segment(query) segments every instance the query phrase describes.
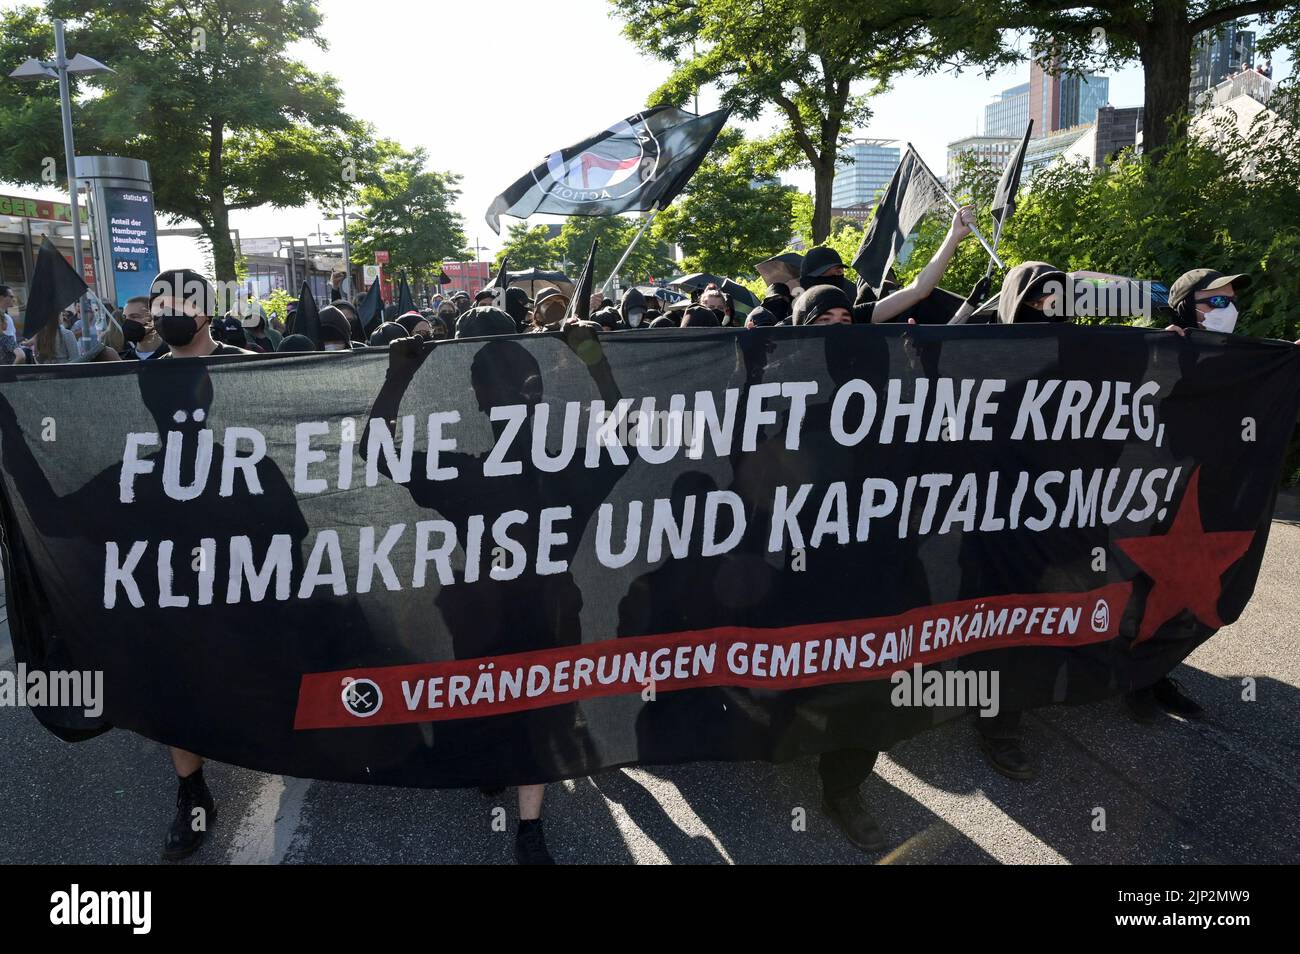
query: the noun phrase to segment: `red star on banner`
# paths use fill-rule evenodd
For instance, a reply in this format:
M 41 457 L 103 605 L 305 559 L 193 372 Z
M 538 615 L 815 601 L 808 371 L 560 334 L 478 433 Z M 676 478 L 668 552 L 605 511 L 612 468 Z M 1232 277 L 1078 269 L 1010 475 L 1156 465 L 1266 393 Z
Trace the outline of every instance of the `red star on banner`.
M 1189 610 L 1203 624 L 1217 628 L 1224 625 L 1218 616 L 1217 605 L 1221 595 L 1223 573 L 1247 552 L 1256 531 L 1207 532 L 1203 530 L 1199 506 L 1199 466 L 1192 474 L 1172 524 L 1164 535 L 1119 540 L 1115 543 L 1152 581 L 1135 645 L 1149 639 L 1158 628 L 1185 610 Z

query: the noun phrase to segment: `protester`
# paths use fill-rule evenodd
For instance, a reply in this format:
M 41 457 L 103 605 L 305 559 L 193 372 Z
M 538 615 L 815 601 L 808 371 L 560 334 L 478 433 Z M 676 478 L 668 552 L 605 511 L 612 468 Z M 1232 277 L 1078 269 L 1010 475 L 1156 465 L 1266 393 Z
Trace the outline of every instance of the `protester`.
M 46 364 L 75 362 L 80 355 L 79 345 L 73 332 L 62 321 L 50 320 L 36 334 L 22 343 L 20 348 L 15 353 L 15 364 L 33 363 Z
M 619 313 L 624 324 L 630 329 L 635 329 L 641 326 L 647 311 L 646 298 L 635 288 L 631 288 L 625 293 L 619 306 Z
M 350 340 L 355 343 L 364 344 L 366 338 L 357 308 L 350 302 L 341 298 L 331 302 L 332 306 L 340 310 L 348 320 L 350 331 Z
M 343 283 L 347 276 L 345 271 L 339 270 L 332 273 L 330 281 L 330 299 L 332 304 L 344 299 L 344 294 L 342 288 Z
M 408 336 L 419 337 L 427 339 L 432 336 L 432 327 L 428 319 L 416 311 L 409 311 L 396 318 L 396 322 L 407 331 Z
M 751 310 L 746 317 L 745 327 L 749 328 L 774 326 L 780 323 L 781 319 L 774 313 L 762 305 Z
M 516 334 L 514 320 L 503 310 L 489 306 L 478 306 L 469 310 L 459 317 L 456 328 L 455 338 L 481 337 Z
M 1165 329 L 1183 335 L 1189 330 L 1203 330 L 1229 334 L 1235 331 L 1239 315 L 1236 305 L 1238 292 L 1248 287 L 1251 281 L 1250 276 L 1243 274 L 1228 275 L 1208 268 L 1197 268 L 1182 274 L 1169 289 L 1168 303 L 1175 320 Z
M 315 343 L 307 336 L 300 334 L 291 334 L 283 337 L 277 349 L 277 353 L 302 353 L 313 352 L 317 350 Z
M 791 318 L 793 297 L 787 283 L 773 282 L 767 288 L 760 305 L 776 317 L 779 322 Z
M 121 324 L 125 342 L 124 359 L 146 361 L 158 358 L 166 354 L 169 350 L 155 329 L 150 311 L 150 300 L 148 296 L 137 296 L 127 300 L 123 307 Z
M 321 343 L 319 350 L 324 351 L 344 351 L 352 349 L 351 328 L 347 316 L 336 305 L 330 305 L 320 310 L 319 314 Z
M 232 314 L 225 317 L 213 319 L 212 328 L 212 335 L 215 340 L 227 345 L 250 351 L 256 351 L 250 347 L 242 323 L 242 318 Z
M 445 340 L 452 337 L 449 325 L 442 317 L 435 313 L 428 315 L 428 319 L 431 330 L 431 338 L 434 340 Z
M 400 338 L 408 337 L 408 332 L 403 326 L 394 322 L 385 322 L 371 334 L 367 341 L 368 347 L 387 347 L 391 342 Z M 444 334 L 446 329 L 439 320 L 435 328 L 442 326 Z
M 535 298 L 532 316 L 532 331 L 551 330 L 558 326 L 563 319 L 567 311 L 569 300 L 560 290 L 553 287 L 548 287 L 539 292 Z
M 792 323 L 796 325 L 816 325 L 849 324 L 853 323 L 853 306 L 840 285 L 815 285 L 804 292 L 794 301 Z
M 1063 288 L 1067 278 L 1066 273 L 1044 262 L 1028 261 L 1009 269 L 1003 281 L 1001 293 L 997 304 L 999 322 L 1003 324 L 1020 323 L 1030 323 L 1068 320 L 1062 316 L 1054 316 L 1046 312 L 1051 293 L 1046 287 L 1050 281 Z
M 9 350 L 12 351 L 17 344 L 18 334 L 14 320 L 9 311 L 15 304 L 15 297 L 9 285 L 0 284 L 0 315 L 3 319 L 3 326 L 0 330 L 0 334 L 10 340 Z
M 864 283 L 857 290 L 852 314 L 855 322 L 884 323 L 900 317 L 934 293 L 948 265 L 961 242 L 971 235 L 975 216 L 974 207 L 967 205 L 954 212 L 950 226 L 940 246 L 929 261 L 910 284 L 877 299 L 870 286 Z M 812 269 L 820 271 L 823 276 L 836 278 L 835 284 L 842 289 L 854 287 L 843 276 L 843 267 L 833 249 L 820 250 L 834 256 L 833 262 L 828 255 L 813 255 L 820 249 L 812 249 L 804 261 L 804 268 L 809 270 L 809 259 L 813 259 Z M 811 277 L 801 283 L 807 288 Z
M 625 327 L 622 322 L 620 315 L 617 309 L 613 307 L 604 307 L 591 315 L 591 320 L 595 322 L 605 331 L 616 331 L 621 330 Z
M 692 305 L 686 309 L 681 322 L 681 328 L 698 328 L 721 327 L 721 322 L 717 311 L 703 305 Z
M 246 346 L 251 350 L 264 353 L 272 353 L 277 350 L 283 336 L 268 323 L 265 311 L 261 303 L 256 301 L 250 301 L 240 319 L 245 332 Z

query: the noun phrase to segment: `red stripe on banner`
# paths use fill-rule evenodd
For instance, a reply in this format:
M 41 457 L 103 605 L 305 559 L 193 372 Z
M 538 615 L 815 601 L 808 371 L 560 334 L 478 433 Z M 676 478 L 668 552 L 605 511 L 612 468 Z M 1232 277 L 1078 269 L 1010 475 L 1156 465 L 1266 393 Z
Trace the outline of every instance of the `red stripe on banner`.
M 592 698 L 642 692 L 651 683 L 656 693 L 699 687 L 724 686 L 777 690 L 882 678 L 917 664 L 931 664 L 974 652 L 1022 646 L 1074 647 L 1114 639 L 1133 586 L 1125 581 L 1086 592 L 1000 596 L 921 607 L 894 617 L 808 624 L 781 628 L 728 627 L 620 639 L 491 657 L 305 674 L 301 682 L 294 728 L 302 730 L 411 723 L 497 715 Z

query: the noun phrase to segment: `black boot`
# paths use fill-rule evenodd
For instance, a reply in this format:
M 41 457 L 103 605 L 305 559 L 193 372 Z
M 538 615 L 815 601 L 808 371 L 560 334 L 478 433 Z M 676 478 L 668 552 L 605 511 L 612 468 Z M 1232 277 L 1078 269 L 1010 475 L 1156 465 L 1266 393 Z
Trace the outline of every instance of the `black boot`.
M 824 793 L 822 809 L 842 831 L 851 843 L 863 851 L 873 853 L 883 851 L 887 845 L 879 825 L 869 811 L 857 788 L 844 793 L 834 794 Z
M 991 738 L 980 732 L 979 739 L 980 747 L 992 767 L 1001 774 L 1015 780 L 1030 780 L 1037 774 L 1036 769 L 1022 746 L 1019 738 Z
M 554 865 L 555 863 L 547 848 L 541 819 L 521 820 L 517 832 L 514 850 L 515 863 L 522 865 Z
M 1155 683 L 1151 688 L 1156 703 L 1167 712 L 1189 719 L 1196 720 L 1203 717 L 1205 711 L 1197 702 L 1184 692 L 1180 683 L 1170 677 L 1166 676 Z
M 201 847 L 216 818 L 215 802 L 206 785 L 201 768 L 188 776 L 178 779 L 177 808 L 166 838 L 162 854 L 164 860 L 175 861 L 189 856 Z

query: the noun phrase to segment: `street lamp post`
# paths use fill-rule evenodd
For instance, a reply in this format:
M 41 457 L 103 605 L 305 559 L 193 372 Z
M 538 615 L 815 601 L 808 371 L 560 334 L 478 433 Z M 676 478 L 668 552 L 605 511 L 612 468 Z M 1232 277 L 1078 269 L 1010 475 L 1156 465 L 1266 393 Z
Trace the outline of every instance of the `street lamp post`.
M 30 58 L 10 74 L 11 78 L 23 81 L 34 81 L 53 78 L 59 81 L 61 113 L 76 268 L 78 275 L 84 276 L 84 262 L 78 196 L 78 184 L 75 166 L 75 149 L 71 118 L 70 85 L 69 74 L 89 75 L 113 73 L 113 69 L 81 53 L 69 60 L 66 54 L 64 21 L 56 18 L 53 22 L 55 38 L 55 58 L 51 62 Z M 87 353 L 94 343 L 84 297 L 81 304 L 82 317 L 82 350 Z

